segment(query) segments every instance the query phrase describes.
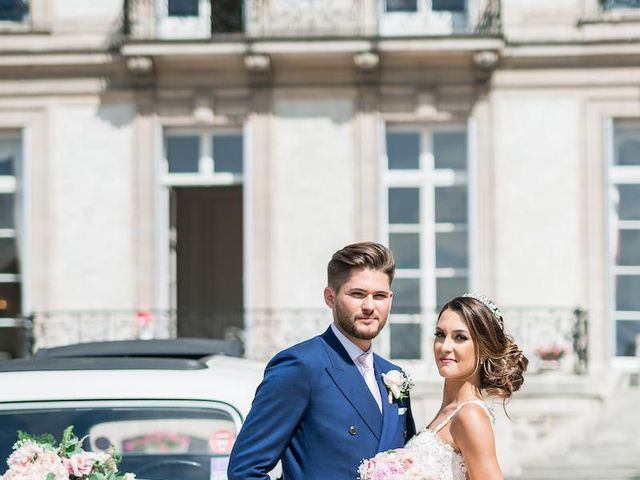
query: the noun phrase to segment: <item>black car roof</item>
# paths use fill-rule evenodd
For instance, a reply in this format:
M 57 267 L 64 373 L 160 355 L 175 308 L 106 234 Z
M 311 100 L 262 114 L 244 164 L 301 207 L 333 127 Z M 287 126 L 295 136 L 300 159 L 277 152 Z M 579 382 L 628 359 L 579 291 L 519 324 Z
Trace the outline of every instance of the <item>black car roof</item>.
M 137 369 L 160 370 L 194 370 L 207 368 L 206 362 L 200 360 L 214 355 L 224 355 L 238 357 L 242 356 L 243 351 L 241 342 L 211 339 L 189 338 L 172 339 L 134 340 L 83 343 L 43 349 L 38 350 L 33 358 L 4 361 L 0 362 L 0 372 L 68 370 L 126 370 Z
M 11 360 L 0 362 L 0 372 L 50 371 L 106 370 L 198 370 L 208 368 L 205 363 L 197 360 L 169 358 L 139 358 L 97 357 L 95 358 L 36 358 Z
M 220 354 L 237 357 L 241 357 L 243 353 L 242 344 L 237 341 L 230 341 L 213 339 L 191 338 L 176 338 L 173 339 L 131 340 L 84 343 L 41 349 L 37 351 L 34 357 L 38 359 L 96 357 L 129 357 L 198 359 L 208 356 Z

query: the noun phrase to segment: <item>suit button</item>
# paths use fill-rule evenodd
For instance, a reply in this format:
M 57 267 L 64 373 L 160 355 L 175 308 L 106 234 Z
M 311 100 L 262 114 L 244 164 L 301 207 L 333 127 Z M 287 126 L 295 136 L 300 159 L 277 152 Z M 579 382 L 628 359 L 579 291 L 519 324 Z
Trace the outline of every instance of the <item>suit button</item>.
M 355 435 L 357 434 L 357 430 L 355 426 L 353 426 L 353 425 L 349 427 L 349 432 L 351 435 Z

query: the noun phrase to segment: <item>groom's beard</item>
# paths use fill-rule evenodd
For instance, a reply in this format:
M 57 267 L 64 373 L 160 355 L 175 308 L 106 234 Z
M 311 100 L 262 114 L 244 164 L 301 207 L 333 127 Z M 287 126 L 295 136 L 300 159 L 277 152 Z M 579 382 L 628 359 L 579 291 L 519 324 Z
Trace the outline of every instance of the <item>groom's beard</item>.
M 341 328 L 344 331 L 355 338 L 363 340 L 372 340 L 377 336 L 386 324 L 387 315 L 375 315 L 377 322 L 377 328 L 370 327 L 363 325 L 357 324 L 357 318 L 364 315 L 359 313 L 351 317 L 349 313 L 342 309 L 339 303 L 336 303 L 335 310 L 335 321 Z

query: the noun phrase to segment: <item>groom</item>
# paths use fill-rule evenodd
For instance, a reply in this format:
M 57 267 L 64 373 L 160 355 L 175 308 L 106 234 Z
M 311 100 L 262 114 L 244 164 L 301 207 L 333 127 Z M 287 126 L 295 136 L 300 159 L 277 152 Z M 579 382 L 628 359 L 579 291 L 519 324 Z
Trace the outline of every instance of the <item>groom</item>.
M 416 432 L 407 399 L 390 398 L 381 374 L 400 368 L 372 353 L 371 345 L 386 323 L 391 306 L 391 284 L 396 267 L 391 252 L 384 246 L 369 241 L 346 246 L 334 254 L 328 266 L 328 285 L 324 291 L 325 302 L 333 312 L 333 324 L 322 334 L 278 353 L 268 364 L 249 413 L 232 451 L 228 469 L 228 480 L 269 479 L 268 473 L 281 459 L 284 480 L 356 480 L 359 462 L 379 452 L 400 447 Z

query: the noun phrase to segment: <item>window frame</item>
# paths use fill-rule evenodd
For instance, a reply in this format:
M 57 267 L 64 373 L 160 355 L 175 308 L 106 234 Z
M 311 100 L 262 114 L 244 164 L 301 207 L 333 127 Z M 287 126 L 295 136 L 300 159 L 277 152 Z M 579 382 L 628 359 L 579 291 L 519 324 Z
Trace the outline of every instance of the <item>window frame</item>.
M 154 0 L 156 8 L 156 26 L 158 38 L 177 39 L 195 39 L 210 38 L 212 34 L 211 17 L 212 14 L 211 9 L 212 4 L 210 0 L 198 0 L 198 16 L 170 16 L 169 11 L 168 0 Z
M 436 283 L 439 278 L 466 278 L 468 290 L 474 284 L 476 243 L 473 198 L 475 191 L 473 179 L 475 172 L 473 148 L 473 135 L 475 131 L 472 122 L 463 122 L 430 124 L 418 121 L 414 122 L 404 122 L 382 121 L 380 129 L 381 144 L 380 167 L 380 237 L 388 246 L 391 233 L 420 233 L 420 264 L 418 269 L 397 268 L 395 278 L 417 278 L 421 279 L 420 292 L 420 313 L 415 314 L 394 312 L 390 314 L 389 327 L 383 331 L 381 338 L 384 353 L 389 355 L 391 351 L 391 325 L 401 323 L 422 323 L 422 339 L 420 343 L 422 358 L 406 360 L 413 361 L 424 359 L 430 354 L 430 329 L 435 321 L 437 313 Z M 420 136 L 420 159 L 418 169 L 389 170 L 386 146 L 386 136 L 388 131 L 395 132 L 418 132 Z M 466 170 L 442 169 L 435 169 L 432 144 L 434 132 L 462 132 L 466 134 L 466 153 L 467 159 Z M 420 216 L 418 224 L 389 224 L 388 213 L 388 190 L 394 187 L 420 187 Z M 467 217 L 466 224 L 437 223 L 435 216 L 435 188 L 466 185 Z M 465 231 L 467 235 L 467 269 L 436 267 L 436 233 Z
M 605 129 L 606 133 L 606 161 L 607 173 L 606 177 L 605 202 L 608 220 L 607 222 L 609 278 L 610 297 L 609 308 L 610 321 L 613 331 L 611 338 L 611 350 L 615 359 L 632 359 L 638 357 L 632 357 L 618 354 L 617 336 L 618 322 L 633 321 L 640 321 L 640 310 L 617 310 L 617 300 L 616 281 L 617 277 L 627 275 L 640 275 L 640 265 L 633 266 L 617 265 L 616 260 L 616 247 L 619 230 L 631 230 L 640 231 L 640 220 L 619 220 L 613 200 L 613 189 L 618 185 L 640 185 L 640 165 L 615 165 L 615 121 L 625 121 L 634 120 L 638 122 L 638 129 L 640 133 L 640 116 L 633 117 L 625 116 L 613 116 L 606 119 Z
M 224 185 L 242 185 L 244 176 L 246 152 L 245 135 L 241 127 L 164 127 L 162 136 L 162 164 L 161 168 L 162 176 L 162 183 L 166 186 L 201 186 Z M 173 134 L 177 136 L 195 136 L 199 137 L 200 152 L 198 172 L 181 173 L 175 172 L 169 172 L 169 162 L 167 156 L 167 139 Z M 243 173 L 215 172 L 215 159 L 213 153 L 213 146 L 212 137 L 218 134 L 233 134 L 235 133 L 241 136 L 243 144 Z
M 16 307 L 18 314 L 14 316 L 0 316 L 3 325 L 14 326 L 17 319 L 27 311 L 25 280 L 26 263 L 25 258 L 27 250 L 27 237 L 25 229 L 25 215 L 26 207 L 22 193 L 25 173 L 26 139 L 26 133 L 24 128 L 6 128 L 0 125 L 0 142 L 5 138 L 17 137 L 20 145 L 20 152 L 12 175 L 0 175 L 0 194 L 12 194 L 14 198 L 14 211 L 15 215 L 13 228 L 0 229 L 0 238 L 13 238 L 16 244 L 19 267 L 19 271 L 15 273 L 0 273 L 0 283 L 7 284 L 18 284 L 20 292 L 19 299 L 20 304 Z
M 185 126 L 168 121 L 156 125 L 155 143 L 157 152 L 156 161 L 157 176 L 155 200 L 156 210 L 156 261 L 158 276 L 156 290 L 158 309 L 175 309 L 177 305 L 177 277 L 173 242 L 174 234 L 171 223 L 171 191 L 173 187 L 205 187 L 243 185 L 244 232 L 246 232 L 243 245 L 245 286 L 244 295 L 244 303 L 247 307 L 250 296 L 250 272 L 249 267 L 252 263 L 248 260 L 252 217 L 250 180 L 250 130 L 248 124 L 239 124 L 196 126 Z M 197 173 L 168 173 L 167 138 L 172 133 L 187 135 L 199 135 L 201 142 L 217 133 L 237 133 L 242 136 L 243 154 L 243 174 L 215 172 L 213 165 Z M 204 151 L 213 154 L 212 144 L 209 140 L 209 150 Z
M 465 0 L 465 7 L 463 11 L 453 10 L 433 10 L 432 5 L 432 0 L 417 0 L 417 7 L 415 11 L 388 11 L 386 0 L 378 3 L 378 31 L 381 36 L 430 35 L 454 35 L 462 33 L 470 33 L 480 13 L 475 3 L 469 0 Z

